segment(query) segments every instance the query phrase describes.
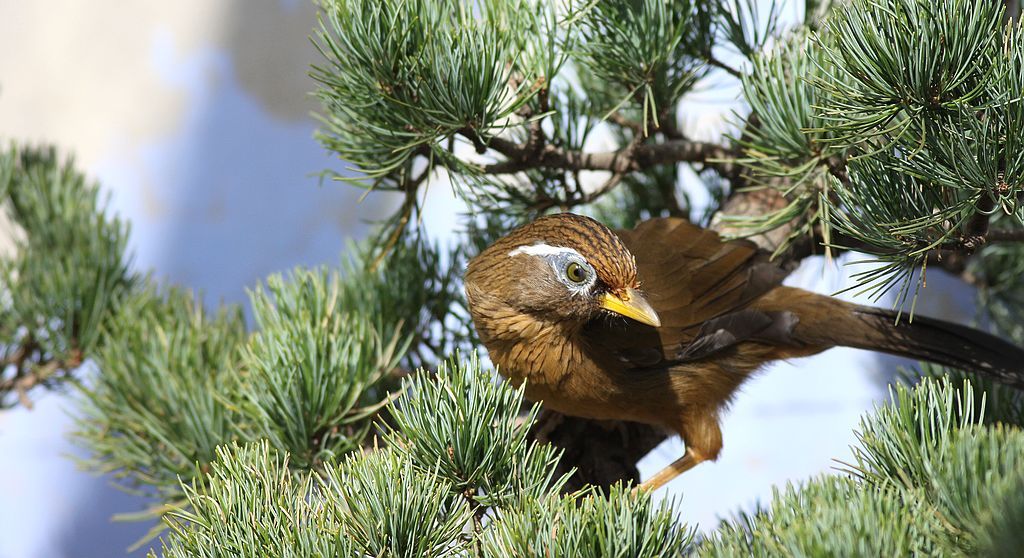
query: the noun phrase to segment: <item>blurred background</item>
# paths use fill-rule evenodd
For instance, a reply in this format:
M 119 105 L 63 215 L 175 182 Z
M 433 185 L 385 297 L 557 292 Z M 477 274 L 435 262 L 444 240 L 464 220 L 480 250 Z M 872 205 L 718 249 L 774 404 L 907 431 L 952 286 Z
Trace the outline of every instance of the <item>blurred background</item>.
M 298 265 L 337 264 L 346 239 L 366 236 L 372 220 L 385 217 L 398 201 L 377 193 L 358 203 L 362 191 L 342 183 L 320 183 L 317 173 L 328 168 L 342 172 L 346 164 L 330 157 L 314 139 L 316 103 L 306 69 L 318 56 L 307 38 L 317 18 L 313 4 L 304 0 L 182 0 L 177 2 L 92 0 L 53 0 L 47 3 L 0 0 L 0 139 L 55 144 L 108 192 L 112 209 L 132 223 L 131 248 L 137 270 L 151 270 L 158 278 L 202 291 L 208 304 L 246 301 L 245 291 L 268 274 Z M 807 478 L 847 460 L 860 414 L 885 397 L 885 387 L 901 360 L 846 349 L 775 366 L 747 384 L 723 422 L 725 448 L 717 464 L 702 465 L 671 484 L 662 495 L 676 498 L 680 519 L 708 530 L 721 518 L 769 499 L 772 487 Z M 73 457 L 83 452 L 66 440 L 76 406 L 73 397 L 48 392 L 37 399 L 34 408 L 0 412 L 0 558 L 121 556 L 152 525 L 110 522 L 113 513 L 141 511 L 148 502 L 112 487 L 111 480 L 77 470 Z M 718 137 L 736 103 L 739 88 L 723 82 L 722 86 L 693 94 L 681 111 L 688 129 L 699 139 Z M 953 280 L 932 272 L 919 313 L 964 321 L 974 316 L 970 293 Z M 851 256 L 831 265 L 818 258 L 807 261 L 788 283 L 829 293 L 846 286 Z M 432 188 L 427 213 L 428 229 L 439 239 L 448 236 L 460 207 L 443 183 Z M 683 453 L 680 441 L 671 439 L 642 461 L 641 470 L 647 476 Z

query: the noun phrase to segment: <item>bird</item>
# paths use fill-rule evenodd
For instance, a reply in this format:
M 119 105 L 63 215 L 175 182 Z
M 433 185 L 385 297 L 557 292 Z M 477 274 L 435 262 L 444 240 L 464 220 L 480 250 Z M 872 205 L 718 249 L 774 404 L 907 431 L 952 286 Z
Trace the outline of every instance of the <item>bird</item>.
M 686 453 L 640 485 L 639 490 L 653 491 L 702 462 L 717 460 L 723 446 L 720 417 L 744 382 L 769 362 L 812 355 L 837 346 L 874 350 L 977 372 L 1017 388 L 1024 388 L 1024 349 L 990 334 L 965 326 L 920 316 L 899 320 L 895 311 L 856 304 L 781 284 L 788 273 L 765 251 L 746 239 L 723 240 L 717 233 L 676 217 L 651 218 L 631 229 L 613 231 L 594 219 L 571 213 L 545 215 L 500 237 L 468 262 L 463 279 L 467 305 L 475 330 L 500 374 L 517 387 L 524 385 L 525 398 L 566 415 L 647 423 L 680 435 Z

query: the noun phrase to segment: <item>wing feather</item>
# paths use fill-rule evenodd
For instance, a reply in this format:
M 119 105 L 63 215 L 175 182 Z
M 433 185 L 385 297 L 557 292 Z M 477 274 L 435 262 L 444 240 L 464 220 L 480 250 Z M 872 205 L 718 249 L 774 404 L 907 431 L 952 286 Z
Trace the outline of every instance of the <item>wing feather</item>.
M 769 261 L 768 255 L 750 242 L 740 240 L 723 241 L 715 232 L 700 228 L 680 218 L 660 218 L 645 221 L 632 230 L 615 231 L 635 257 L 640 288 L 661 319 L 663 327 L 656 329 L 627 319 L 600 319 L 589 326 L 588 336 L 601 346 L 611 350 L 617 359 L 638 368 L 665 366 L 684 360 L 693 360 L 764 333 L 775 335 L 779 326 L 772 326 L 777 317 L 764 315 L 748 307 L 754 300 L 780 285 L 787 272 Z

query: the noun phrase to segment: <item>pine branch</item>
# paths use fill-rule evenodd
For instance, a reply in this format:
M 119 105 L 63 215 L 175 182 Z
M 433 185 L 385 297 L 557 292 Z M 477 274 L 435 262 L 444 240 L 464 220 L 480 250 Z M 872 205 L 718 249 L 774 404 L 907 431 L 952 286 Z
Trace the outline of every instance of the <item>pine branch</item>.
M 0 213 L 24 234 L 14 236 L 14 254 L 0 259 L 0 287 L 5 299 L 0 310 L 0 342 L 8 356 L 0 360 L 0 408 L 15 404 L 8 394 L 15 393 L 18 401 L 30 409 L 29 391 L 37 387 L 54 388 L 73 374 L 86 357 L 91 357 L 103 340 L 103 333 L 114 311 L 138 281 L 129 270 L 126 254 L 127 227 L 120 219 L 108 215 L 97 186 L 88 182 L 69 159 L 61 159 L 53 147 L 27 148 L 13 145 L 8 149 L 0 151 Z
M 841 184 L 847 187 L 851 185 L 849 176 L 847 171 L 846 158 L 839 155 L 835 154 L 826 158 L 824 162 L 830 174 L 836 178 Z
M 705 58 L 706 62 L 711 66 L 722 70 L 729 74 L 736 79 L 743 79 L 743 73 L 739 70 L 722 61 L 709 52 Z
M 32 410 L 33 404 L 27 393 L 33 388 L 49 382 L 63 374 L 68 374 L 79 367 L 84 359 L 81 352 L 77 350 L 72 351 L 70 357 L 66 359 L 40 357 L 34 361 L 30 357 L 38 348 L 31 339 L 26 339 L 12 355 L 0 361 L 0 367 L 5 369 L 9 366 L 14 366 L 14 376 L 0 380 L 0 402 L 5 394 L 15 392 L 20 403 L 27 409 Z
M 991 215 L 995 208 L 995 201 L 990 195 L 982 194 L 979 200 L 976 211 L 966 225 L 964 236 L 960 241 L 962 247 L 970 252 L 974 251 L 988 240 L 987 236 L 989 232 L 989 223 Z
M 988 232 L 985 237 L 986 242 L 990 243 L 1001 242 L 1024 242 L 1024 229 L 993 229 Z
M 640 483 L 640 476 L 636 463 L 661 443 L 667 436 L 664 431 L 644 424 L 621 421 L 600 421 L 568 416 L 554 411 L 543 409 L 529 434 L 536 443 L 548 443 L 563 452 L 555 471 L 556 476 L 574 472 L 563 489 L 569 493 L 589 486 L 608 487 L 620 481 Z
M 537 168 L 544 168 L 573 171 L 590 170 L 623 173 L 646 169 L 656 166 L 682 162 L 701 164 L 714 169 L 724 176 L 731 177 L 737 169 L 732 161 L 738 154 L 728 147 L 713 143 L 679 139 L 653 144 L 642 144 L 635 147 L 628 146 L 618 150 L 592 153 L 564 149 L 551 145 L 546 145 L 540 149 L 530 149 L 529 145 L 516 143 L 500 137 L 493 137 L 486 143 L 489 147 L 505 156 L 507 160 L 483 166 L 483 171 L 488 174 L 509 174 Z

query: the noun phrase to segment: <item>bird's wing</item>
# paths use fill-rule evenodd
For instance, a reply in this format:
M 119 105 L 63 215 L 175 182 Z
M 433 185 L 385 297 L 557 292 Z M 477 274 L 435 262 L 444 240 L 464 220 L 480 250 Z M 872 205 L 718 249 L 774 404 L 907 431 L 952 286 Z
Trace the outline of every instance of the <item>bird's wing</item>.
M 784 336 L 792 326 L 791 317 L 750 308 L 750 303 L 781 284 L 787 273 L 769 260 L 768 255 L 748 241 L 723 241 L 715 232 L 698 227 L 678 218 L 662 218 L 645 221 L 632 230 L 615 231 L 636 259 L 640 290 L 659 315 L 662 325 L 658 329 L 625 319 L 596 319 L 588 334 L 598 343 L 616 353 L 618 359 L 636 367 L 658 366 L 701 358 L 745 340 Z

